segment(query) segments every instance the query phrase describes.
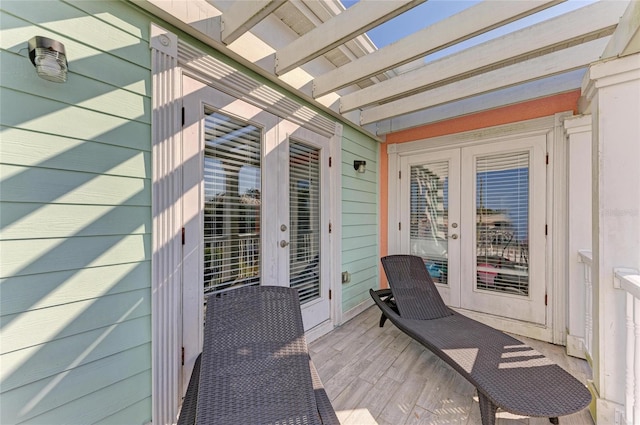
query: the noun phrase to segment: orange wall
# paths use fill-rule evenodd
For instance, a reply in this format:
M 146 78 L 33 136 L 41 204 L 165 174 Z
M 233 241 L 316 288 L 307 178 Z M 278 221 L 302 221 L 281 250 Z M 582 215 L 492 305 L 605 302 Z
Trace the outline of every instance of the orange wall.
M 380 155 L 380 218 L 381 222 L 380 243 L 380 255 L 385 256 L 388 252 L 388 233 L 387 229 L 388 209 L 388 158 L 386 145 L 394 143 L 401 143 L 457 133 L 549 116 L 557 113 L 572 110 L 576 115 L 578 100 L 580 96 L 580 90 L 574 91 L 481 112 L 423 126 L 387 134 L 385 143 L 381 146 Z M 380 269 L 380 281 L 383 288 L 388 286 L 384 271 Z

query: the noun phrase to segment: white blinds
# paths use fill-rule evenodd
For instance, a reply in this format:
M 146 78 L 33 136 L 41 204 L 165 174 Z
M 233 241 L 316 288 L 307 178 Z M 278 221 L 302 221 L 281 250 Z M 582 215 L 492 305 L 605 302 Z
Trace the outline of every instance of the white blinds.
M 449 161 L 440 161 L 410 167 L 410 238 L 411 254 L 421 256 L 425 261 L 426 266 L 434 281 L 447 285 L 447 276 L 448 262 L 447 258 L 448 242 L 448 191 Z
M 529 273 L 528 268 L 529 246 L 529 151 L 476 157 L 476 244 L 477 288 L 486 290 L 511 293 L 525 296 L 529 294 Z
M 232 287 L 258 284 L 260 269 L 260 234 L 261 182 L 260 178 L 261 140 L 261 130 L 254 126 L 210 110 L 205 109 L 204 188 L 205 205 L 204 210 L 204 291 L 208 293 L 226 289 Z
M 290 139 L 289 159 L 290 233 L 290 287 L 298 288 L 301 304 L 320 297 L 319 255 L 320 249 L 319 239 L 320 223 L 320 173 L 319 150 Z

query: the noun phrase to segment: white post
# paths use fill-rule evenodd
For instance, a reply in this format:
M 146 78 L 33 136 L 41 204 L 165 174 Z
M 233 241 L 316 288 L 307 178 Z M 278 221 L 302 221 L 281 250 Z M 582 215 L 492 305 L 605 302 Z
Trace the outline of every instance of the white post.
M 596 424 L 612 424 L 624 414 L 625 395 L 626 333 L 625 316 L 626 299 L 624 291 L 614 288 L 614 267 L 638 267 L 640 257 L 640 142 L 640 53 L 624 57 L 600 62 L 589 67 L 582 88 L 583 94 L 592 115 L 593 193 L 592 225 L 594 338 L 593 345 L 593 387 L 596 397 Z
M 579 250 L 591 250 L 591 229 L 592 223 L 590 211 L 592 202 L 591 173 L 591 145 L 592 131 L 591 124 L 592 118 L 589 114 L 564 119 L 563 123 L 567 139 L 567 192 L 568 260 L 567 311 L 567 354 L 585 359 L 586 339 L 591 337 L 585 330 L 590 331 L 591 322 L 587 327 L 587 321 L 592 312 L 585 307 L 591 302 L 591 282 L 586 280 L 587 264 L 582 265 Z

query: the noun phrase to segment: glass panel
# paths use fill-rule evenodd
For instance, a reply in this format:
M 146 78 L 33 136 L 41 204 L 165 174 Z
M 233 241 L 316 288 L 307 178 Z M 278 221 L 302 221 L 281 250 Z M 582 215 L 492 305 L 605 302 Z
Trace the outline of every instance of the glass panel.
M 320 297 L 320 284 L 319 259 L 320 245 L 319 241 L 320 221 L 320 164 L 319 160 L 320 150 L 295 141 L 290 141 L 289 162 L 290 208 L 290 287 L 298 288 L 301 304 Z
M 204 210 L 204 286 L 205 294 L 242 286 L 258 284 L 260 277 L 260 217 L 261 201 L 260 197 L 261 179 L 260 165 L 261 151 L 261 130 L 254 126 L 212 111 L 205 108 L 204 188 L 205 203 Z
M 529 233 L 529 152 L 520 152 L 479 157 L 476 160 L 476 223 L 477 235 L 476 244 L 477 288 L 491 291 L 502 292 L 525 296 L 529 294 L 528 247 Z
M 448 278 L 447 274 L 448 268 L 448 183 L 449 165 L 448 160 L 420 165 L 410 167 L 410 246 L 411 254 L 421 256 L 424 260 L 427 268 L 435 283 L 448 284 Z

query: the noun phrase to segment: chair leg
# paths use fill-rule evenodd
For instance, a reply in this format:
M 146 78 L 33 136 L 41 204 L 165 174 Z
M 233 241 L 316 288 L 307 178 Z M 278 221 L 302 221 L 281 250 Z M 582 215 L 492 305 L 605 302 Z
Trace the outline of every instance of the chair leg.
M 381 314 L 381 317 L 379 323 L 379 327 L 383 328 L 385 321 L 386 323 L 387 318 L 384 314 Z
M 549 418 L 549 420 L 552 424 L 557 425 L 559 425 L 559 421 L 558 417 L 553 417 Z
M 478 391 L 479 402 L 480 408 L 482 425 L 495 425 L 496 420 L 496 416 L 497 406 L 490 401 L 484 394 Z

